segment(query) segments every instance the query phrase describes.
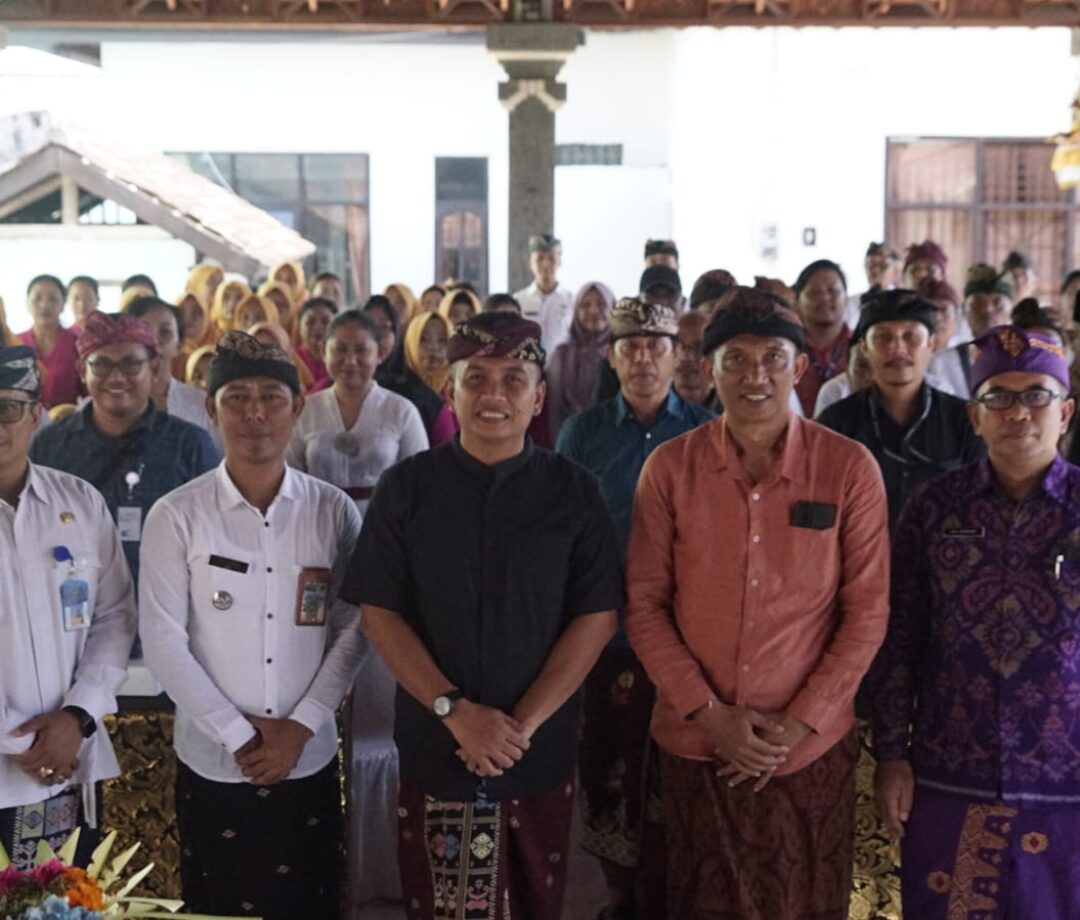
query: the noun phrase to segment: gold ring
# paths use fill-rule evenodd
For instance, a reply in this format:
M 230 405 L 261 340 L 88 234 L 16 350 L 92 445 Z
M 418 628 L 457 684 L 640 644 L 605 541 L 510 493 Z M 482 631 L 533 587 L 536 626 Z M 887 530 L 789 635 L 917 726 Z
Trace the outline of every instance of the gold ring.
M 49 767 L 43 767 L 39 769 L 39 777 L 44 779 L 52 776 L 56 772 L 53 768 Z

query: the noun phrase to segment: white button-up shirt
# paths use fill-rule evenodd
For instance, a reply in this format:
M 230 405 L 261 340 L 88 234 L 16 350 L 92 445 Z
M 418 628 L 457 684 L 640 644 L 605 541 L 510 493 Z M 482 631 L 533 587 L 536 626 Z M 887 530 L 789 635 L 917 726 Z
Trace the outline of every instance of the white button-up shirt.
M 219 430 L 210 417 L 206 409 L 206 392 L 181 381 L 173 379 L 170 383 L 166 403 L 166 410 L 168 414 L 206 430 L 210 435 L 219 452 L 224 452 Z
M 334 391 L 330 388 L 309 396 L 295 428 L 286 459 L 290 465 L 344 489 L 374 487 L 383 471 L 400 461 L 430 447 L 419 411 L 406 399 L 373 383 L 352 429 L 346 429 Z M 368 499 L 360 499 L 356 502 L 361 514 L 367 509 Z
M 64 786 L 46 786 L 24 774 L 10 757 L 28 750 L 34 737 L 15 738 L 11 733 L 26 720 L 70 705 L 81 707 L 97 720 L 116 711 L 116 692 L 123 683 L 135 633 L 136 619 L 132 580 L 113 521 L 101 495 L 89 483 L 69 474 L 31 464 L 26 483 L 16 508 L 0 500 L 0 809 L 37 803 L 60 791 Z M 52 550 L 64 546 L 78 565 L 75 577 L 88 583 L 90 627 L 66 632 L 59 588 L 69 576 L 70 563 L 56 563 Z M 71 783 L 91 783 L 120 774 L 108 733 L 101 726 L 82 746 Z
M 524 316 L 539 323 L 542 329 L 542 344 L 546 352 L 551 355 L 559 345 L 568 340 L 574 312 L 574 292 L 558 284 L 551 293 L 543 294 L 534 280 L 530 286 L 513 294 L 520 305 Z
M 233 754 L 256 734 L 245 715 L 296 720 L 313 732 L 290 778 L 309 777 L 327 765 L 338 753 L 334 714 L 359 669 L 364 645 L 357 608 L 336 598 L 360 528 L 360 517 L 352 501 L 340 489 L 287 467 L 280 489 L 264 516 L 242 496 L 223 464 L 161 498 L 146 517 L 140 555 L 140 630 L 146 662 L 176 704 L 175 745 L 178 758 L 201 777 L 218 782 L 246 782 Z M 306 567 L 330 571 L 325 624 L 297 626 L 301 573 Z

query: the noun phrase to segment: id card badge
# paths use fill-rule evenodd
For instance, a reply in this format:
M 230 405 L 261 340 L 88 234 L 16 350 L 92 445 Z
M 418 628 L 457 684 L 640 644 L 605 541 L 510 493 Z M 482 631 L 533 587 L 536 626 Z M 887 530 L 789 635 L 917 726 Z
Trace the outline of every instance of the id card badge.
M 295 622 L 297 626 L 322 626 L 326 625 L 329 582 L 329 569 L 304 567 L 299 574 Z
M 141 532 L 142 509 L 135 506 L 120 506 L 117 510 L 117 523 L 120 537 L 123 542 L 141 542 Z
M 65 632 L 73 632 L 88 629 L 91 621 L 89 598 L 89 585 L 85 580 L 71 573 L 60 587 L 60 598 Z

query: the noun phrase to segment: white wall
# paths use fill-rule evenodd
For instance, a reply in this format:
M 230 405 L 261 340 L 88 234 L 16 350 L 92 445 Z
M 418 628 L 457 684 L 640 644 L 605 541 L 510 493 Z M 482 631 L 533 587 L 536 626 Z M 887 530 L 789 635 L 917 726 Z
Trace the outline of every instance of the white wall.
M 623 143 L 625 167 L 576 167 L 557 170 L 555 231 L 565 240 L 564 281 L 572 287 L 589 278 L 604 277 L 619 291 L 631 290 L 639 272 L 644 237 L 675 236 L 682 252 L 685 285 L 706 268 L 724 266 L 746 280 L 756 272 L 793 278 L 803 264 L 820 256 L 841 260 L 857 289 L 866 242 L 882 237 L 886 137 L 895 135 L 1048 136 L 1067 127 L 1078 75 L 1066 29 L 695 29 L 591 33 L 560 74 L 569 86 L 569 100 L 557 117 L 559 143 Z M 88 78 L 6 75 L 0 66 L 0 113 L 42 106 L 162 150 L 365 152 L 371 156 L 372 281 L 376 289 L 399 279 L 422 288 L 433 274 L 435 156 L 488 156 L 491 289 L 506 286 L 507 119 L 495 89 L 505 75 L 482 45 L 334 43 L 112 43 L 102 47 L 102 72 Z M 15 260 L 0 256 L 0 294 L 18 303 L 24 273 Z M 760 258 L 761 229 L 775 224 L 780 248 L 772 262 Z M 810 250 L 801 243 L 803 227 L 816 227 L 818 244 Z M 83 252 L 59 268 L 84 269 Z
M 193 247 L 174 239 L 125 240 L 113 242 L 71 238 L 27 239 L 15 240 L 0 235 L 0 296 L 4 301 L 9 325 L 13 331 L 20 332 L 30 327 L 31 318 L 26 308 L 26 287 L 31 278 L 39 274 L 58 274 L 65 283 L 76 274 L 89 274 L 98 278 L 101 289 L 101 309 L 114 312 L 118 307 L 120 282 L 137 271 L 147 273 L 154 279 L 162 296 L 172 298 L 182 291 L 189 268 L 196 262 Z
M 688 30 L 682 35 L 675 73 L 676 87 L 670 162 L 673 179 L 674 231 L 691 275 L 710 267 L 727 267 L 743 278 L 758 272 L 793 279 L 803 265 L 822 256 L 842 262 L 855 291 L 865 284 L 861 266 L 867 242 L 883 236 L 886 138 L 890 136 L 933 136 L 1048 137 L 1068 127 L 1078 71 L 1070 53 L 1068 29 L 858 29 Z M 779 251 L 774 263 L 760 258 L 760 231 L 770 222 L 779 226 Z M 809 249 L 801 245 L 803 227 L 817 229 L 817 245 Z

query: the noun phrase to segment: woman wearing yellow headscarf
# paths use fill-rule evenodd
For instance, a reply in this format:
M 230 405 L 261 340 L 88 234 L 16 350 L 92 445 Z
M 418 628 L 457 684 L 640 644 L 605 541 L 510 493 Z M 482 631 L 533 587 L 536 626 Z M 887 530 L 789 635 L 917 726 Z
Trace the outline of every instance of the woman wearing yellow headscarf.
M 441 300 L 437 312 L 449 320 L 452 327 L 482 312 L 482 304 L 477 295 L 467 288 L 456 288 L 448 291 Z
M 196 349 L 188 356 L 185 368 L 184 382 L 197 388 L 205 391 L 208 385 L 209 365 L 215 354 L 216 350 L 216 345 L 205 345 Z
M 253 292 L 245 282 L 238 280 L 229 280 L 220 285 L 216 291 L 210 309 L 210 319 L 212 324 L 216 329 L 216 334 L 220 335 L 232 330 L 236 308 L 241 301 Z
M 216 340 L 216 328 L 209 320 L 205 301 L 197 292 L 185 291 L 181 295 L 176 304 L 181 315 L 183 327 L 183 339 L 171 370 L 174 378 L 181 381 L 185 379 L 187 359 L 195 350 Z
M 310 296 L 307 290 L 304 270 L 301 264 L 295 261 L 287 261 L 275 265 L 270 272 L 268 278 L 268 282 L 279 282 L 285 285 L 289 293 L 291 311 L 295 311 Z
M 257 292 L 259 296 L 269 301 L 276 308 L 276 313 L 270 315 L 269 319 L 276 322 L 289 332 L 291 339 L 295 324 L 294 318 L 300 306 L 293 303 L 291 290 L 285 282 L 268 280 L 259 287 Z
M 416 313 L 418 306 L 418 299 L 410 287 L 402 283 L 392 283 L 385 288 L 383 294 L 391 303 L 398 314 L 401 324 L 406 323 L 410 317 Z
M 448 383 L 450 372 L 450 366 L 447 359 L 447 345 L 453 329 L 447 318 L 436 312 L 416 318 L 410 322 L 404 337 L 404 353 L 406 364 L 433 390 L 442 397 L 444 405 L 428 432 L 432 447 L 453 437 L 459 427 L 449 402 Z
M 205 262 L 197 265 L 190 271 L 184 290 L 199 296 L 204 304 L 209 304 L 213 302 L 217 290 L 225 280 L 224 271 L 220 265 Z
M 258 323 L 270 322 L 276 325 L 277 310 L 274 304 L 266 298 L 256 294 L 248 294 L 237 306 L 234 313 L 232 329 L 245 332 Z

